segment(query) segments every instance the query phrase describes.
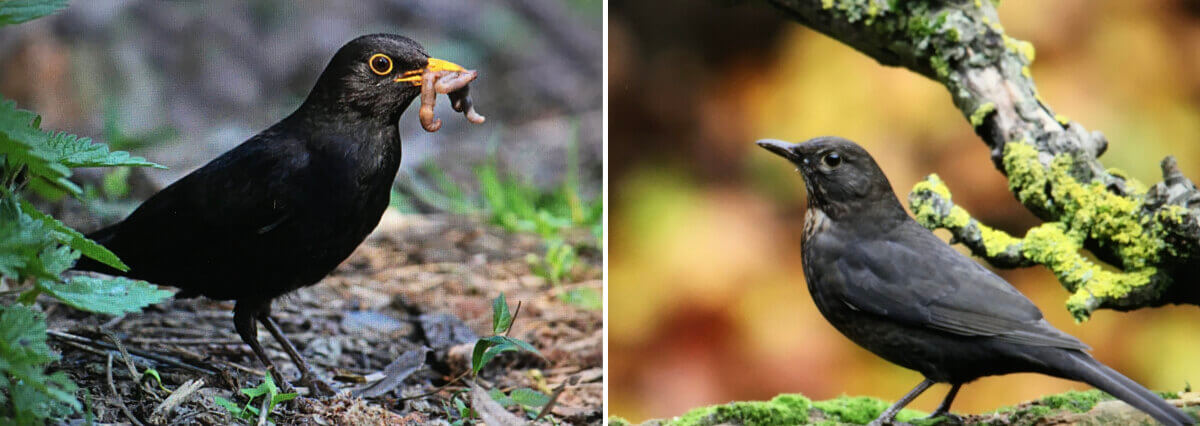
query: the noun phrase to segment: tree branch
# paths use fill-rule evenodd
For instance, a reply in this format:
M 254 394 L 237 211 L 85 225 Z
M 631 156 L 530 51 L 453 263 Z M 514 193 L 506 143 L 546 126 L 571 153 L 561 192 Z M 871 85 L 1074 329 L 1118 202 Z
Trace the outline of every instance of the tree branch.
M 1103 135 L 1055 113 L 1040 100 L 1028 67 L 1035 55 L 1033 45 L 1006 35 L 990 0 L 890 1 L 878 0 L 766 0 L 797 21 L 861 51 L 884 65 L 905 67 L 945 85 L 957 107 L 990 149 L 995 166 L 1008 177 L 1011 189 L 1022 204 L 1045 222 L 1021 240 L 983 226 L 950 202 L 949 191 L 934 177 L 919 184 L 910 198 L 913 208 L 927 228 L 945 227 L 976 253 L 999 268 L 1043 264 L 1055 272 L 1064 286 L 1073 293 L 1067 307 L 1079 321 L 1098 308 L 1128 310 L 1171 303 L 1198 303 L 1200 289 L 1183 279 L 1200 272 L 1200 191 L 1182 174 L 1170 156 L 1162 162 L 1164 181 L 1149 188 L 1115 170 L 1107 169 L 1097 160 L 1109 143 Z M 1120 268 L 1119 272 L 1106 271 L 1078 253 L 1085 247 L 1100 260 Z

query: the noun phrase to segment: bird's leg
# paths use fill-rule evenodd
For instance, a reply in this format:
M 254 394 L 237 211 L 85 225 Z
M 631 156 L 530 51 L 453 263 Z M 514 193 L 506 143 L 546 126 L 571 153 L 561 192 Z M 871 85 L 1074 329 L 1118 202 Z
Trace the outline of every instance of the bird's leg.
M 322 396 L 331 396 L 336 394 L 336 389 L 331 385 L 316 377 L 309 365 L 292 343 L 282 332 L 267 310 L 259 311 L 258 319 L 267 329 L 280 344 L 301 372 L 300 383 L 308 387 L 313 395 Z
M 288 381 L 284 379 L 275 365 L 267 355 L 258 340 L 255 319 L 262 310 L 262 304 L 254 304 L 238 301 L 234 308 L 234 320 L 235 328 L 243 341 L 249 345 L 259 359 L 267 368 L 269 373 L 273 375 L 280 388 L 285 392 L 291 392 L 292 389 Z
M 886 410 L 877 418 L 868 425 L 873 426 L 877 426 L 881 425 L 892 424 L 896 415 L 907 405 L 913 400 L 935 383 L 929 379 L 925 379 L 895 403 Z
M 950 407 L 958 392 L 962 385 L 963 384 L 953 384 L 952 387 L 942 402 L 926 419 L 933 419 L 941 416 L 945 416 L 961 424 L 961 418 L 949 412 Z

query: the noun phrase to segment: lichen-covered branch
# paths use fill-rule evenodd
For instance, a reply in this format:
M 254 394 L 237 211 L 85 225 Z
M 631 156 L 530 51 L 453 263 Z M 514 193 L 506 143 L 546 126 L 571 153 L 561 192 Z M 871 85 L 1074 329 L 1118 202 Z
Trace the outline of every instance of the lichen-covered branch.
M 1108 145 L 1103 135 L 1053 112 L 1039 97 L 1028 67 L 1035 57 L 1033 45 L 1006 35 L 991 0 L 767 0 L 797 21 L 857 49 L 885 65 L 905 67 L 944 84 L 958 109 L 990 148 L 994 165 L 1009 177 L 1010 188 L 1024 206 L 1046 222 L 1020 239 L 983 227 L 963 210 L 950 204 L 948 190 L 934 191 L 930 180 L 914 188 L 914 206 L 926 226 L 948 228 L 974 252 L 1000 268 L 1038 264 L 1048 266 L 1073 293 L 1067 304 L 1078 320 L 1086 319 L 1095 308 L 1127 310 L 1170 303 L 1200 303 L 1200 286 L 1190 282 L 1200 271 L 1200 192 L 1180 171 L 1170 156 L 1162 164 L 1164 181 L 1148 188 L 1116 170 L 1106 169 L 1098 159 Z M 1099 260 L 1117 267 L 1121 271 L 1108 271 L 1081 255 L 1080 249 L 1087 249 Z
M 778 425 L 856 424 L 868 424 L 891 404 L 875 398 L 845 396 L 823 401 L 813 401 L 799 394 L 782 394 L 769 401 L 738 402 L 699 408 L 676 418 L 646 421 L 642 426 Z M 968 425 L 983 424 L 1147 424 L 1153 422 L 1149 416 L 1099 390 L 1069 391 L 1010 407 L 1005 407 L 989 413 L 962 416 L 963 423 Z M 1161 394 L 1193 416 L 1200 412 L 1200 394 L 1191 392 L 1182 394 L 1172 393 Z M 896 419 L 917 426 L 948 423 L 944 417 L 926 419 L 926 413 L 904 409 Z M 629 422 L 615 417 L 608 420 L 608 426 L 630 426 Z
M 943 228 L 949 230 L 956 241 L 964 244 L 976 255 L 1000 267 L 1016 267 L 1040 264 L 1051 270 L 1066 289 L 1072 293 L 1067 302 L 1067 308 L 1078 321 L 1084 319 L 1096 308 L 1133 309 L 1158 303 L 1168 281 L 1152 266 L 1131 267 L 1123 271 L 1107 270 L 1080 254 L 1085 238 L 1082 233 L 1059 222 L 1047 222 L 1029 230 L 1024 238 L 1016 238 L 1003 231 L 997 230 L 980 223 L 959 206 L 953 204 L 949 190 L 936 174 L 918 183 L 910 195 L 909 200 L 918 222 L 929 228 Z M 1161 232 L 1161 228 L 1151 225 L 1150 236 L 1140 241 L 1160 241 L 1151 235 Z M 1142 229 L 1131 224 L 1130 228 Z

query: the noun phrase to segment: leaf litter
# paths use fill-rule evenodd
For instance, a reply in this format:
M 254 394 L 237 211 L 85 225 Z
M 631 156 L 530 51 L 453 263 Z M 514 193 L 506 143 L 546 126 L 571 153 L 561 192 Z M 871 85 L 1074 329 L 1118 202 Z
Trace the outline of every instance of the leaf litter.
M 581 254 L 585 269 L 560 288 L 533 273 L 525 257 L 543 251 L 543 241 L 535 235 L 509 233 L 471 217 L 439 214 L 402 216 L 389 211 L 377 230 L 325 280 L 276 301 L 275 318 L 324 379 L 333 381 L 340 391 L 334 398 L 307 398 L 302 387 L 298 399 L 280 403 L 262 420 L 279 424 L 473 424 L 479 417 L 464 419 L 461 414 L 497 416 L 497 405 L 526 422 L 536 418 L 539 408 L 513 402 L 528 395 L 556 396 L 537 424 L 601 424 L 602 405 L 602 312 L 564 302 L 556 292 L 571 288 L 601 289 L 599 253 Z M 199 299 L 170 300 L 139 313 L 115 317 L 85 314 L 42 297 L 51 337 L 49 344 L 63 355 L 52 370 L 64 372 L 87 391 L 85 409 L 98 422 L 144 422 L 227 424 L 234 419 L 218 399 L 246 405 L 242 389 L 261 387 L 265 371 L 232 328 L 232 303 Z M 488 336 L 493 327 L 492 302 L 502 291 L 510 303 L 523 305 L 508 334 L 532 344 L 545 356 L 513 351 L 498 356 L 472 380 L 455 380 L 470 376 L 472 347 L 479 336 Z M 295 386 L 299 374 L 276 342 L 260 331 L 260 341 Z M 453 407 L 479 398 L 471 382 L 503 400 L 480 411 L 458 410 Z M 115 367 L 108 367 L 107 357 L 115 357 Z

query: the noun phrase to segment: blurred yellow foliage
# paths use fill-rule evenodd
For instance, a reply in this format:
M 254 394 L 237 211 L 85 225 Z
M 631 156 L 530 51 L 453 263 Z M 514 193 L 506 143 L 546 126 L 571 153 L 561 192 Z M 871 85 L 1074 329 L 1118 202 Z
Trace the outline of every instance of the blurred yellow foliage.
M 711 87 L 692 87 L 705 102 L 724 105 L 747 119 L 740 127 L 723 127 L 704 117 L 700 142 L 665 137 L 613 142 L 613 157 L 629 162 L 614 166 L 610 227 L 610 413 L 632 420 L 678 415 L 694 407 L 735 400 L 766 399 L 783 392 L 800 392 L 819 400 L 845 394 L 897 399 L 921 379 L 918 374 L 892 365 L 852 344 L 824 321 L 814 307 L 804 284 L 799 244 L 804 202 L 803 183 L 788 164 L 754 146 L 753 140 L 766 137 L 796 141 L 833 133 L 862 143 L 880 163 L 902 200 L 916 181 L 935 171 L 945 179 L 957 202 L 982 221 L 1018 235 L 1038 222 L 1015 201 L 983 145 L 942 87 L 909 71 L 884 67 L 856 51 L 797 25 L 788 23 L 767 59 L 765 71 L 747 75 L 744 60 L 711 72 L 725 77 Z M 1200 70 L 1200 11 L 1177 3 L 1070 0 L 1059 2 L 1002 2 L 999 9 L 1007 34 L 1033 43 L 1039 53 L 1030 70 L 1047 105 L 1109 138 L 1110 146 L 1102 161 L 1148 183 L 1160 181 L 1158 161 L 1173 153 L 1189 176 L 1200 181 L 1200 176 Z M 1093 346 L 1095 357 L 1153 389 L 1176 390 L 1200 381 L 1200 313 L 1193 305 L 1124 313 L 1101 311 L 1085 324 L 1075 325 L 1062 304 L 1068 295 L 1047 270 L 1032 268 L 1000 272 L 1038 305 L 1053 324 Z M 986 378 L 965 387 L 954 405 L 955 412 L 980 412 L 1084 385 L 1033 374 Z M 637 34 L 628 23 L 615 27 L 611 50 L 635 49 Z M 942 385 L 926 394 L 910 407 L 932 411 L 948 387 Z M 733 154 L 717 164 L 700 155 L 707 150 Z M 637 73 L 622 72 L 611 87 L 624 88 Z M 654 126 L 654 117 L 643 123 L 610 122 L 613 128 Z M 669 52 L 675 63 L 689 54 L 684 49 Z M 613 21 L 628 20 L 615 9 Z M 660 104 L 671 95 L 654 94 Z M 695 8 L 718 7 L 701 1 Z

